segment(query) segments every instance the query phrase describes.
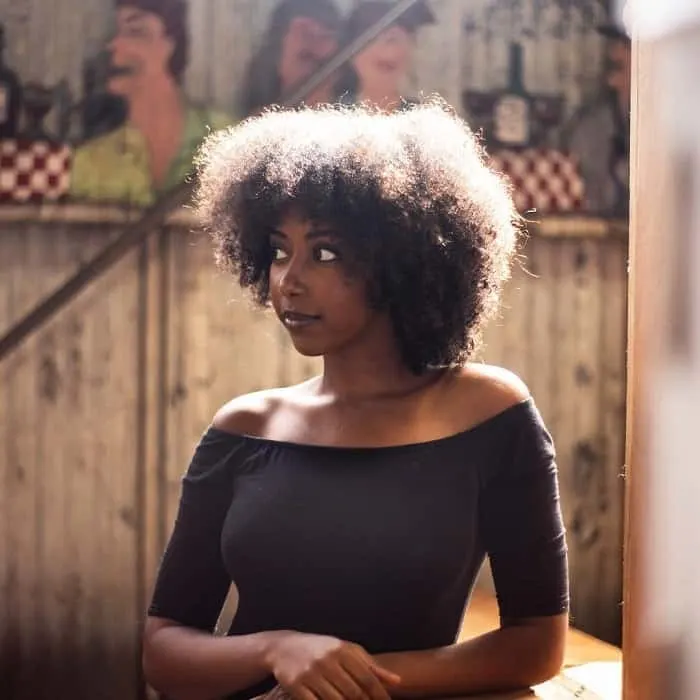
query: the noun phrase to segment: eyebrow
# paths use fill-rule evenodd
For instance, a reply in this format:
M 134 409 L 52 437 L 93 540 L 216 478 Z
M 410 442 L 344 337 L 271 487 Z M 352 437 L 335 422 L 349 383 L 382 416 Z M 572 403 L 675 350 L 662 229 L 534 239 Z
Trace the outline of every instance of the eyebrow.
M 129 24 L 135 24 L 139 23 L 145 19 L 147 15 L 147 13 L 139 9 L 130 9 L 126 10 L 123 16 L 123 23 L 128 25 Z

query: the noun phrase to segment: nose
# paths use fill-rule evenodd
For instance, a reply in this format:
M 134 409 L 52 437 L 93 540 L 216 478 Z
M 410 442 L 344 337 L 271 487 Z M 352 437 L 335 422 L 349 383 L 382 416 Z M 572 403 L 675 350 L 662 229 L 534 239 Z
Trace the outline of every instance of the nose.
M 304 266 L 302 262 L 292 259 L 282 271 L 279 280 L 279 289 L 281 294 L 287 298 L 296 297 L 302 294 L 306 291 L 306 285 L 304 271 Z
M 107 44 L 107 49 L 113 58 L 120 52 L 123 43 L 121 34 L 116 34 Z

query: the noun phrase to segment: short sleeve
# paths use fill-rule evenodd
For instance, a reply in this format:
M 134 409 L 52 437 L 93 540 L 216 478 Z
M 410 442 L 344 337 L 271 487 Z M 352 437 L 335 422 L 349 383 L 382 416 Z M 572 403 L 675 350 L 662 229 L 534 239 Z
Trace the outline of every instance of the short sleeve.
M 183 625 L 207 631 L 213 631 L 229 589 L 230 581 L 221 555 L 221 536 L 224 521 L 233 497 L 233 477 L 237 464 L 242 458 L 244 439 L 211 428 L 198 444 L 190 464 L 182 480 L 180 499 L 175 523 L 158 571 L 148 614 L 173 620 Z
M 531 399 L 510 413 L 510 421 L 503 426 L 509 435 L 503 437 L 498 469 L 483 485 L 480 501 L 480 519 L 486 552 L 489 558 L 502 620 L 555 615 L 568 611 L 569 602 L 568 560 L 565 530 L 561 511 L 558 478 L 553 441 Z

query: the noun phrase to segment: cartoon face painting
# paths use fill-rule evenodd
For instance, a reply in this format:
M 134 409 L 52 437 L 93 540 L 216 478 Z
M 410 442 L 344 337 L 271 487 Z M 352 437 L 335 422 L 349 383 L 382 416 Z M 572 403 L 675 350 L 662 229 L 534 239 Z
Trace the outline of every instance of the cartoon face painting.
M 282 41 L 279 68 L 279 75 L 282 92 L 286 92 L 307 78 L 323 64 L 338 49 L 338 37 L 335 31 L 315 18 L 304 16 L 297 16 L 292 19 Z
M 169 72 L 169 63 L 175 50 L 173 39 L 167 36 L 164 21 L 157 15 L 129 5 L 117 9 L 117 28 L 115 36 L 108 45 L 111 56 L 112 73 L 108 85 L 110 92 L 127 97 L 136 90 L 144 88 L 151 81 Z
M 404 26 L 394 25 L 380 34 L 368 47 L 357 55 L 353 62 L 363 92 L 374 95 L 384 92 L 390 94 L 399 90 L 408 74 L 412 62 L 414 43 L 414 36 Z

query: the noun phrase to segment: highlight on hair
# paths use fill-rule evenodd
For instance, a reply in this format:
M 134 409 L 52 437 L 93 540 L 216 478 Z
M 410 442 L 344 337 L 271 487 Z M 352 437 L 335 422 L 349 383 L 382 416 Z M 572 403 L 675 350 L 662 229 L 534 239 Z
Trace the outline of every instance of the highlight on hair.
M 403 111 L 385 114 L 366 106 L 331 106 L 290 111 L 274 109 L 207 137 L 197 158 L 196 208 L 204 229 L 213 237 L 218 264 L 234 273 L 262 306 L 269 302 L 269 273 L 272 255 L 268 234 L 290 210 L 333 228 L 355 261 L 352 272 L 366 279 L 369 304 L 389 313 L 403 360 L 418 374 L 429 368 L 459 365 L 471 356 L 479 344 L 483 323 L 497 310 L 502 286 L 508 277 L 521 225 L 506 180 L 489 167 L 484 150 L 471 129 L 438 97 Z

